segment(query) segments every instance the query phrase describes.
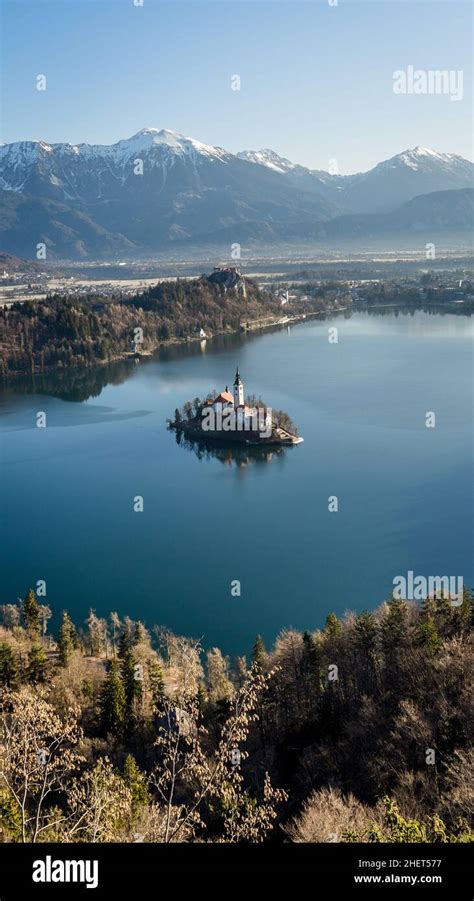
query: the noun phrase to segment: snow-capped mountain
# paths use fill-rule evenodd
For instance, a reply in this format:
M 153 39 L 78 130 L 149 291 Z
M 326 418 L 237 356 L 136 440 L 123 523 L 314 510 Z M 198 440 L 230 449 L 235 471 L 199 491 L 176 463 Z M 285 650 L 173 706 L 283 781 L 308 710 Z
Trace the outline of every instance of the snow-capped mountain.
M 251 163 L 223 150 L 173 132 L 147 128 L 128 139 L 109 146 L 78 144 L 49 144 L 40 141 L 11 144 L 0 148 L 0 186 L 6 221 L 0 246 L 30 256 L 32 247 L 42 240 L 48 245 L 50 255 L 62 256 L 96 254 L 97 240 L 90 244 L 93 225 L 101 230 L 105 253 L 132 246 L 139 252 L 148 252 L 183 241 L 233 243 L 262 238 L 268 241 L 313 234 L 317 224 L 330 218 L 339 210 L 319 195 L 303 193 L 277 172 Z M 28 210 L 32 205 L 34 225 L 28 229 Z
M 297 187 L 305 191 L 318 194 L 335 203 L 343 211 L 345 207 L 341 205 L 338 186 L 353 176 L 344 177 L 336 176 L 320 170 L 313 170 L 293 162 L 286 158 L 280 156 L 270 149 L 263 149 L 258 151 L 250 150 L 237 153 L 238 157 L 258 165 L 264 166 L 285 175 L 289 181 Z
M 0 146 L 0 189 L 26 192 L 35 187 L 39 178 L 43 189 L 56 198 L 69 199 L 82 196 L 85 191 L 96 192 L 123 185 L 134 172 L 135 160 L 140 161 L 150 169 L 159 168 L 163 176 L 177 163 L 183 162 L 192 166 L 203 162 L 224 161 L 232 156 L 222 150 L 170 131 L 146 128 L 129 138 L 110 145 L 69 144 L 65 143 L 49 144 L 43 141 L 21 142 Z
M 259 151 L 243 151 L 236 154 L 238 158 L 262 165 L 264 165 L 273 170 L 282 173 L 298 168 L 297 164 L 293 163 L 289 160 L 280 156 L 270 149 L 263 149 Z
M 344 203 L 355 212 L 382 212 L 393 209 L 419 195 L 434 192 L 474 187 L 474 164 L 459 156 L 452 154 L 443 154 L 424 147 L 416 147 L 411 150 L 406 150 L 390 159 L 380 163 L 368 172 L 357 176 L 343 191 Z
M 390 159 L 382 162 L 367 172 L 346 176 L 332 175 L 326 172 L 296 165 L 269 150 L 240 152 L 239 156 L 257 164 L 274 168 L 279 167 L 279 171 L 286 174 L 289 180 L 301 187 L 318 192 L 349 211 L 361 213 L 376 212 L 386 212 L 423 193 L 474 187 L 474 164 L 457 155 L 439 153 L 431 149 L 417 146 L 413 149 L 406 150 Z
M 458 156 L 438 153 L 421 147 L 406 151 L 362 174 L 340 177 L 300 166 L 268 149 L 236 154 L 165 129 L 146 128 L 131 137 L 109 145 L 70 144 L 27 141 L 0 146 L 0 200 L 2 207 L 0 248 L 21 256 L 31 257 L 38 242 L 46 242 L 49 257 L 99 256 L 113 253 L 146 254 L 182 243 L 204 244 L 263 243 L 310 240 L 324 234 L 324 223 L 352 213 L 387 212 L 421 194 L 471 187 L 474 165 Z

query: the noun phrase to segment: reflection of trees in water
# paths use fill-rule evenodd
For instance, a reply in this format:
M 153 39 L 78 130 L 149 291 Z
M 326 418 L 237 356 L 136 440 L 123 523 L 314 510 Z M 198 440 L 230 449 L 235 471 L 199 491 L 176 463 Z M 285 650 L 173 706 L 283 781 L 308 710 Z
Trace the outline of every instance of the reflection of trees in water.
M 137 365 L 145 366 L 149 363 L 168 362 L 199 356 L 212 348 L 213 352 L 221 353 L 240 348 L 242 344 L 258 338 L 259 332 L 247 334 L 239 332 L 226 335 L 219 335 L 207 342 L 194 341 L 173 343 L 161 346 L 151 356 L 144 356 L 140 359 L 131 357 L 126 360 L 91 367 L 75 368 L 56 368 L 52 370 L 32 375 L 11 376 L 3 381 L 0 377 L 0 387 L 4 393 L 11 391 L 18 394 L 43 394 L 74 402 L 83 402 L 93 397 L 98 397 L 108 384 L 120 385 L 133 373 Z
M 375 317 L 394 317 L 407 316 L 414 317 L 417 312 L 422 312 L 429 315 L 436 316 L 452 315 L 465 316 L 469 316 L 473 314 L 474 310 L 474 306 L 471 302 L 466 302 L 462 304 L 448 303 L 435 303 L 427 304 L 419 301 L 411 305 L 401 304 L 396 306 L 388 302 L 385 306 L 382 301 L 375 305 L 367 304 L 354 305 L 353 313 L 366 313 Z
M 264 446 L 225 445 L 215 442 L 190 437 L 177 429 L 175 433 L 176 443 L 187 450 L 194 452 L 198 459 L 218 459 L 222 464 L 230 466 L 234 465 L 240 468 L 251 464 L 266 463 L 283 456 L 285 448 L 281 446 L 263 447 Z
M 259 339 L 263 332 L 257 331 L 248 333 L 236 333 L 215 336 L 211 341 L 203 342 L 175 343 L 159 347 L 152 356 L 144 357 L 140 360 L 134 358 L 86 368 L 58 368 L 42 373 L 0 379 L 1 393 L 32 394 L 46 395 L 73 402 L 83 402 L 92 397 L 98 397 L 108 384 L 119 385 L 126 381 L 138 365 L 142 366 L 152 362 L 181 360 L 198 356 L 209 350 L 213 353 L 223 353 L 240 349 L 243 344 Z M 468 316 L 474 312 L 473 304 L 419 304 L 410 306 L 355 305 L 350 309 L 343 310 L 337 315 L 349 320 L 354 313 L 365 313 L 374 317 L 385 317 L 414 316 L 417 310 L 435 316 L 452 314 Z M 291 323 L 291 327 L 302 325 L 313 319 L 321 321 L 335 318 L 336 310 L 326 313 L 320 313 L 298 322 Z M 278 450 L 266 451 L 261 447 L 251 450 L 272 457 Z M 286 324 L 265 329 L 266 334 L 286 329 Z M 234 455 L 238 449 L 245 455 L 249 453 L 247 448 L 231 448 Z M 222 446 L 217 454 L 211 454 L 221 459 Z
M 75 369 L 55 369 L 54 371 L 9 379 L 8 387 L 18 394 L 42 394 L 59 398 L 66 401 L 83 402 L 90 398 L 99 396 L 104 388 L 109 384 L 119 385 L 126 381 L 133 371 L 135 361 L 129 360 L 91 368 Z

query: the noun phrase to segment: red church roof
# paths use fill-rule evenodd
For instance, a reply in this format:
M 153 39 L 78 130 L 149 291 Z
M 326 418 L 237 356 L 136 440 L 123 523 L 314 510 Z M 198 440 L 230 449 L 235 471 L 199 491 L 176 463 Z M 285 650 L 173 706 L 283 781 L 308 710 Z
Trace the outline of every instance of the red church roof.
M 214 399 L 213 403 L 233 403 L 234 401 L 233 395 L 229 392 L 227 391 L 223 391 Z

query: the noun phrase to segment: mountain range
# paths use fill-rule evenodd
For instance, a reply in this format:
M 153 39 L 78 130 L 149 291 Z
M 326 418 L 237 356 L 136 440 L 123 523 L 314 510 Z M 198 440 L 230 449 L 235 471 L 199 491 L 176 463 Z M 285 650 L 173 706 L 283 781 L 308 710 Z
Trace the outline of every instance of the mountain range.
M 164 129 L 145 128 L 128 139 L 109 145 L 70 144 L 29 141 L 0 145 L 0 249 L 9 253 L 34 259 L 38 242 L 46 245 L 48 258 L 76 259 L 115 256 L 147 256 L 176 247 L 220 245 L 229 247 L 234 243 L 253 246 L 312 241 L 325 242 L 415 233 L 466 232 L 472 227 L 474 164 L 455 154 L 444 154 L 422 147 L 407 150 L 363 173 L 343 176 L 300 166 L 270 150 L 245 151 L 235 154 Z

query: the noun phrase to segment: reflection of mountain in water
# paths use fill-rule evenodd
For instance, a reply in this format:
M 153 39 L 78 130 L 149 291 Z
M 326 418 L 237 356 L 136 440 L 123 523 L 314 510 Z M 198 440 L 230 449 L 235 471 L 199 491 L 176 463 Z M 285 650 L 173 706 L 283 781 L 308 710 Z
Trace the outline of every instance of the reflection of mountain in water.
M 251 464 L 267 463 L 284 455 L 285 448 L 280 446 L 264 447 L 254 446 L 250 447 L 239 445 L 225 446 L 200 439 L 191 438 L 180 431 L 175 431 L 176 443 L 187 450 L 194 452 L 199 459 L 217 459 L 225 465 L 230 466 L 234 465 L 240 469 Z

